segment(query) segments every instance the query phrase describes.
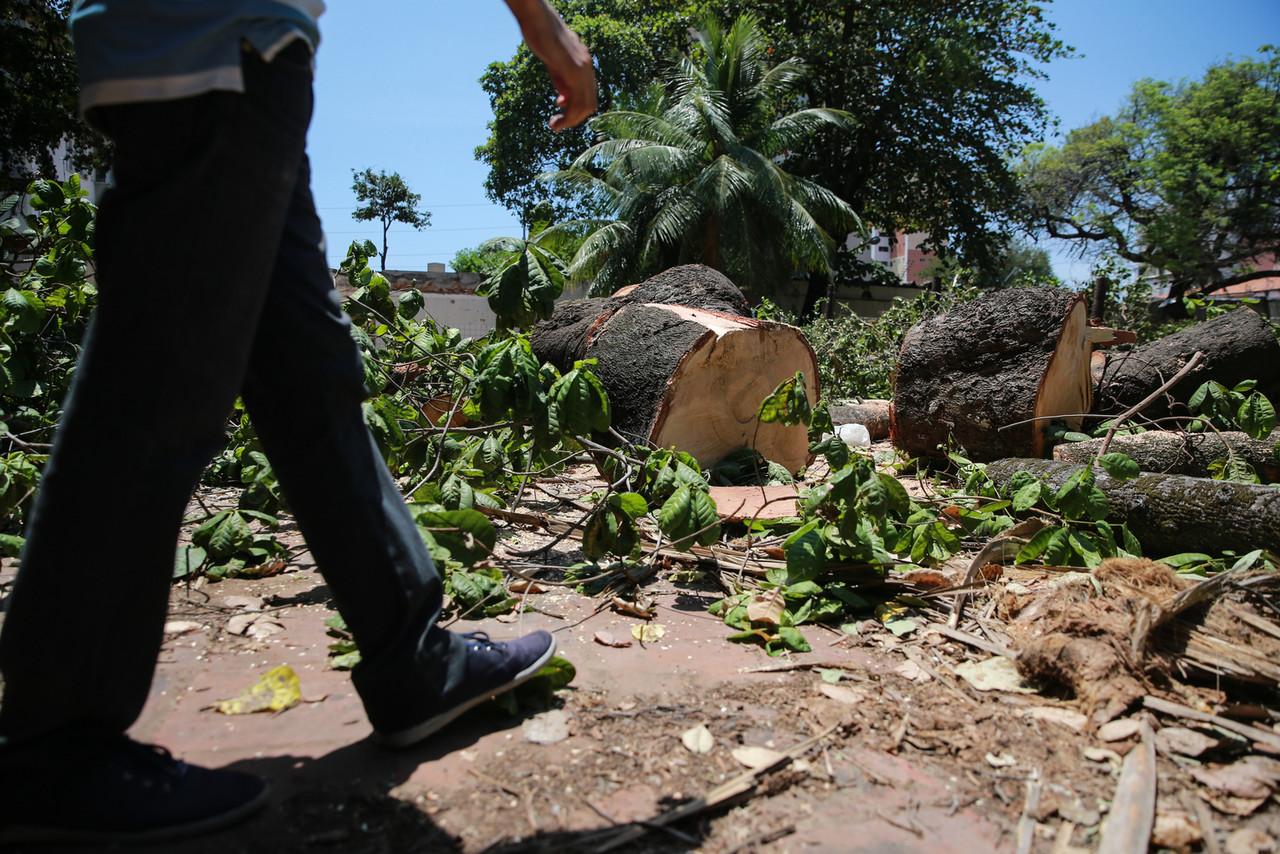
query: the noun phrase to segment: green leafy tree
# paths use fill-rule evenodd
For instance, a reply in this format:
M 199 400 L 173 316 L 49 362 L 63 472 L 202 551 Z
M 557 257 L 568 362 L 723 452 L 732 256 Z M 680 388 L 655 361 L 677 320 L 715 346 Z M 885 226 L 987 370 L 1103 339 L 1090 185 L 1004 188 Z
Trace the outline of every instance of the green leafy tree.
M 490 64 L 480 81 L 494 111 L 487 141 L 476 149 L 476 157 L 490 168 L 484 185 L 489 197 L 519 214 L 526 226 L 543 217 L 537 206 L 553 200 L 559 218 L 578 210 L 578 200 L 566 194 L 557 194 L 536 180 L 541 173 L 564 168 L 592 141 L 589 129 L 584 127 L 556 133 L 547 126 L 556 109 L 550 79 L 542 63 L 522 44 L 510 61 Z M 658 78 L 673 50 L 688 42 L 688 27 L 700 9 L 706 5 L 705 0 L 561 0 L 553 5 L 595 56 L 600 111 L 631 105 Z
M 105 140 L 78 117 L 76 64 L 67 24 L 71 0 L 9 0 L 0 16 L 0 178 L 10 190 L 19 188 L 36 175 L 54 173 L 53 154 L 61 142 L 66 142 L 74 164 L 81 167 L 103 166 L 106 155 Z
M 731 16 L 747 10 L 759 15 L 774 55 L 799 57 L 810 70 L 798 89 L 805 102 L 845 110 L 857 118 L 852 131 L 824 134 L 790 152 L 785 168 L 832 189 L 871 225 L 929 232 L 937 245 L 984 269 L 996 261 L 1010 232 L 1024 224 L 1021 191 L 1008 155 L 1045 136 L 1050 116 L 1034 88 L 1047 62 L 1069 53 L 1046 18 L 1045 3 L 1029 0 L 740 0 L 722 3 L 659 0 L 567 0 L 556 5 L 601 56 L 602 109 L 638 104 L 670 53 L 688 44 L 687 26 L 708 11 Z M 489 140 L 478 154 L 490 168 L 489 196 L 515 210 L 546 196 L 547 190 L 530 182 L 540 172 L 563 165 L 586 145 L 583 136 L 555 136 L 544 128 L 552 109 L 546 81 L 523 69 L 533 60 L 519 53 L 511 62 L 492 65 L 484 81 L 496 111 Z M 631 49 L 602 56 L 609 44 L 593 33 L 594 21 L 611 12 Z M 826 292 L 826 283 L 816 276 L 811 296 L 815 300 Z
M 420 210 L 421 196 L 411 190 L 398 173 L 374 172 L 370 167 L 361 171 L 353 170 L 353 189 L 359 205 L 351 216 L 358 221 L 378 221 L 382 227 L 382 246 L 380 254 L 381 269 L 386 271 L 387 235 L 392 223 L 399 222 L 408 225 L 416 230 L 422 230 L 430 225 L 431 215 L 428 211 Z
M 574 279 L 593 278 L 597 292 L 608 292 L 651 273 L 681 263 L 700 262 L 721 270 L 756 294 L 789 277 L 795 268 L 829 271 L 836 245 L 860 222 L 852 209 L 833 193 L 813 181 L 789 173 L 778 162 L 786 153 L 823 129 L 848 127 L 850 116 L 821 106 L 787 113 L 784 107 L 805 76 L 805 66 L 795 58 L 771 65 L 758 19 L 746 14 L 726 28 L 710 17 L 697 32 L 699 58 L 683 57 L 670 68 L 663 89 L 642 109 L 609 111 L 591 123 L 600 140 L 555 177 L 563 183 L 576 185 L 610 218 L 583 243 L 572 264 Z
M 1150 271 L 1166 273 L 1174 300 L 1191 291 L 1206 293 L 1272 273 L 1254 268 L 1258 257 L 1280 252 L 1280 52 L 1268 46 L 1258 57 L 1214 65 L 1201 80 L 1174 84 L 1146 79 L 1137 83 L 1122 110 L 1070 133 L 1062 146 L 1033 148 L 1020 163 L 1030 202 L 1045 234 L 1073 242 L 1084 251 L 1105 250 Z

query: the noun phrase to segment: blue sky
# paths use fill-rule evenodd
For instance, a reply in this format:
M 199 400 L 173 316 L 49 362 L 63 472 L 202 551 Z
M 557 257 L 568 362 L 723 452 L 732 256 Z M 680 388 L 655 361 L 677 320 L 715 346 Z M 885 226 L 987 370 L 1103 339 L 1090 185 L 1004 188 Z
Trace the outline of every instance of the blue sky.
M 472 0 L 448 3 L 431 0 L 382 0 L 368 4 L 334 0 L 321 22 L 324 41 L 318 58 L 315 114 L 309 140 L 315 198 L 328 234 L 330 262 L 336 265 L 352 238 L 380 238 L 377 224 L 353 222 L 350 170 L 367 166 L 400 172 L 432 213 L 433 225 L 421 234 L 401 225 L 392 226 L 388 268 L 422 270 L 431 261 L 449 262 L 457 250 L 491 237 L 519 233 L 519 222 L 504 209 L 488 203 L 483 190 L 485 168 L 473 158 L 473 149 L 485 139 L 490 110 L 478 80 L 489 62 L 511 57 L 520 35 L 501 0 Z M 1077 48 L 1076 57 L 1054 63 L 1039 90 L 1066 130 L 1115 110 L 1134 81 L 1144 77 L 1172 80 L 1198 76 L 1214 61 L 1253 54 L 1263 44 L 1280 42 L 1280 0 L 1058 0 L 1049 10 L 1063 40 Z M 1054 249 L 1055 269 L 1069 279 L 1084 278 L 1090 266 Z

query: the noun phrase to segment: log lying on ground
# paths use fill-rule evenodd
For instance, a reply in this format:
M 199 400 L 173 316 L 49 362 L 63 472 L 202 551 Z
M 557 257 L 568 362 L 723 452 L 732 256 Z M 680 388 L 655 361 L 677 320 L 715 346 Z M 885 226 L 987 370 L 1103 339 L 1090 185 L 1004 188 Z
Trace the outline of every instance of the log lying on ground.
M 607 298 L 571 301 L 557 305 L 553 317 L 535 327 L 530 341 L 538 358 L 567 371 L 579 358 L 597 358 L 596 372 L 610 396 L 615 428 L 626 437 L 661 447 L 674 446 L 695 456 L 704 465 L 712 465 L 730 453 L 752 443 L 765 457 L 795 472 L 808 461 L 807 432 L 803 426 L 758 425 L 756 414 L 761 401 L 779 384 L 801 370 L 805 375 L 811 402 L 817 402 L 817 360 L 800 331 L 791 326 L 752 319 L 743 293 L 725 275 L 699 264 L 673 268 Z
M 1204 352 L 1204 365 L 1170 392 L 1173 400 L 1185 402 L 1204 381 L 1216 380 L 1229 388 L 1246 379 L 1258 379 L 1260 390 L 1272 397 L 1280 388 L 1280 345 L 1269 322 L 1251 308 L 1244 307 L 1127 351 L 1109 351 L 1097 388 L 1095 411 L 1102 414 L 1117 414 L 1136 404 L 1157 389 L 1177 372 L 1196 351 Z M 1168 402 L 1160 399 L 1143 413 L 1150 418 L 1169 414 Z
M 1264 482 L 1280 481 L 1280 457 L 1276 456 L 1280 441 L 1280 429 L 1266 439 L 1257 440 L 1241 432 L 1221 432 L 1191 433 L 1167 431 L 1150 431 L 1133 435 L 1119 435 L 1114 437 L 1109 450 L 1126 454 L 1135 460 L 1144 472 L 1188 475 L 1200 477 L 1211 476 L 1210 466 L 1232 454 L 1255 469 Z M 1064 462 L 1081 463 L 1091 462 L 1097 455 L 1104 441 L 1100 438 L 1082 442 L 1059 444 L 1053 451 L 1053 458 Z
M 1174 475 L 1144 474 L 1133 480 L 1118 481 L 1098 470 L 1097 485 L 1109 497 L 1113 521 L 1125 522 L 1149 554 L 1164 556 L 1184 552 L 1218 553 L 1224 550 L 1243 552 L 1260 548 L 1280 551 L 1280 488 Z M 1080 466 L 1074 463 L 1037 459 L 1004 459 L 988 464 L 987 473 L 997 485 L 1006 486 L 1018 471 L 1027 471 L 1044 479 L 1056 490 Z
M 868 399 L 860 402 L 833 403 L 829 409 L 834 427 L 849 424 L 861 424 L 866 427 L 873 441 L 889 437 L 892 405 L 889 400 Z
M 667 270 L 637 285 L 628 287 L 609 297 L 558 302 L 552 317 L 536 325 L 530 337 L 535 352 L 542 361 L 550 362 L 563 371 L 571 369 L 575 360 L 583 358 L 590 333 L 613 313 L 629 305 L 655 303 L 681 305 L 744 317 L 750 315 L 749 304 L 740 290 L 720 272 L 702 265 L 684 265 Z
M 805 466 L 809 458 L 807 431 L 803 425 L 759 424 L 756 416 L 760 403 L 782 382 L 801 370 L 805 375 L 810 402 L 818 400 L 816 357 L 799 330 L 786 325 L 682 306 L 634 303 L 611 313 L 591 332 L 583 355 L 598 361 L 594 369 L 610 396 L 614 428 L 628 438 L 662 447 L 674 446 L 693 455 L 704 466 L 712 465 L 739 448 L 753 445 L 765 457 L 794 472 Z
M 1089 369 L 1091 342 L 1084 297 L 1064 289 L 1028 288 L 996 291 L 915 326 L 904 336 L 895 380 L 891 428 L 894 445 L 912 455 L 934 458 L 940 456 L 938 449 L 952 438 L 975 460 L 983 461 L 1012 456 L 1045 456 L 1049 416 L 1062 416 L 1071 427 L 1079 427 L 1080 415 L 1090 410 L 1092 382 Z

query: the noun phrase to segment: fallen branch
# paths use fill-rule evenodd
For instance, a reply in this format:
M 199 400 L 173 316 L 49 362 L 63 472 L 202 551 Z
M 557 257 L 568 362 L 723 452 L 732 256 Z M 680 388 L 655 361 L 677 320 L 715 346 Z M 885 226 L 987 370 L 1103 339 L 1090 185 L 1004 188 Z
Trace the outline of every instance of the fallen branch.
M 1149 724 L 1143 722 L 1141 729 L 1141 741 L 1125 758 L 1111 808 L 1101 827 L 1101 841 L 1096 854 L 1130 854 L 1148 849 L 1155 818 L 1157 775 L 1154 734 Z
M 1183 719 L 1212 724 L 1219 727 L 1280 751 L 1280 733 L 1272 732 L 1211 713 L 1202 712 L 1189 707 L 1148 695 L 1143 698 L 1144 707 L 1156 712 Z
M 1125 411 L 1115 419 L 1105 435 L 1097 455 L 1099 459 L 1106 454 L 1117 431 L 1124 422 L 1138 414 L 1152 404 L 1198 367 L 1204 360 L 1204 352 L 1197 350 L 1180 370 L 1171 378 L 1160 386 L 1139 402 Z

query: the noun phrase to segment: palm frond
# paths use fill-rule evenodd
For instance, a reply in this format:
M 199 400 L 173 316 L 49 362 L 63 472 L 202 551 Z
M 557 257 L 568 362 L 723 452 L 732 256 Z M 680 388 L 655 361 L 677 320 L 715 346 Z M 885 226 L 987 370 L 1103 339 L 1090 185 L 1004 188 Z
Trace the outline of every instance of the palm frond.
M 761 151 L 768 156 L 773 157 L 783 155 L 808 141 L 816 134 L 825 129 L 850 130 L 857 124 L 852 114 L 845 111 L 828 108 L 810 108 L 797 111 L 781 117 L 774 121 L 762 135 L 759 144 Z

